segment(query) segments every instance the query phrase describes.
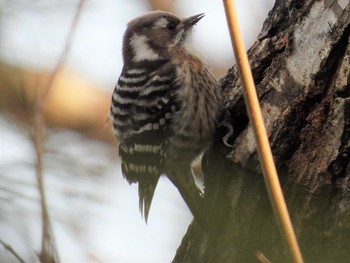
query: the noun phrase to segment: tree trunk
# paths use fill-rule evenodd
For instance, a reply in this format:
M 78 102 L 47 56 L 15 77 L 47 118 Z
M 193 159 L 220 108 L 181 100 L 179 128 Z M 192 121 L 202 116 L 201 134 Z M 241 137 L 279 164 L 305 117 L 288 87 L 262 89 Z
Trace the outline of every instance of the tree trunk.
M 349 81 L 350 57 L 349 37 L 350 33 L 350 7 L 349 0 L 326 0 L 322 1 L 310 0 L 277 0 L 266 21 L 256 43 L 251 47 L 248 53 L 266 125 L 287 203 L 305 261 L 306 262 L 349 262 L 350 254 L 350 87 Z M 257 158 L 255 142 L 245 108 L 241 85 L 237 73 L 237 68 L 233 67 L 221 81 L 225 99 L 224 119 L 232 124 L 234 132 L 229 141 L 234 147 L 226 147 L 221 140 L 227 132 L 224 127 L 218 133 L 217 140 L 211 150 L 207 152 L 203 158 L 202 165 L 205 176 L 205 195 L 208 205 L 208 216 L 213 228 L 204 233 L 194 222 L 189 228 L 178 250 L 173 262 L 257 262 L 256 251 L 260 252 L 272 262 L 292 262 L 285 247 L 272 212 Z

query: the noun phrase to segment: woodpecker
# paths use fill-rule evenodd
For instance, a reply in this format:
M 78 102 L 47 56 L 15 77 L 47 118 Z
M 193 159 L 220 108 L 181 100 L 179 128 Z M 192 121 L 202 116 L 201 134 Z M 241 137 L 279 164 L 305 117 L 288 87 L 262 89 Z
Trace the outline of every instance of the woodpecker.
M 129 183 L 138 183 L 140 205 L 140 211 L 147 221 L 152 200 L 160 175 L 165 174 L 177 188 L 197 221 L 203 225 L 205 220 L 205 206 L 201 191 L 196 185 L 191 170 L 191 163 L 211 142 L 216 128 L 221 100 L 221 94 L 216 80 L 199 54 L 191 44 L 191 34 L 193 26 L 205 15 L 200 14 L 181 19 L 170 13 L 161 11 L 153 11 L 130 21 L 124 34 L 122 51 L 124 66 L 112 96 L 110 115 L 119 145 L 119 152 L 122 162 L 122 173 Z

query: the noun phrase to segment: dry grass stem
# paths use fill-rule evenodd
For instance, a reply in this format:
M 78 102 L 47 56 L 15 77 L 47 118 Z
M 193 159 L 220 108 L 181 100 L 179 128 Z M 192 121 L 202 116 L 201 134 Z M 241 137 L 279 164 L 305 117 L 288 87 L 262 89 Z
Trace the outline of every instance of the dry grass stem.
M 257 146 L 257 150 L 261 166 L 263 171 L 265 183 L 270 198 L 270 202 L 274 210 L 276 218 L 279 223 L 282 236 L 285 240 L 294 262 L 297 263 L 303 263 L 303 259 L 290 217 L 280 184 L 271 149 L 264 122 L 258 99 L 255 85 L 244 44 L 239 24 L 236 8 L 233 0 L 223 0 L 234 53 L 236 58 L 239 75 L 242 82 L 244 96 L 245 102 L 249 117 L 250 122 L 253 129 Z

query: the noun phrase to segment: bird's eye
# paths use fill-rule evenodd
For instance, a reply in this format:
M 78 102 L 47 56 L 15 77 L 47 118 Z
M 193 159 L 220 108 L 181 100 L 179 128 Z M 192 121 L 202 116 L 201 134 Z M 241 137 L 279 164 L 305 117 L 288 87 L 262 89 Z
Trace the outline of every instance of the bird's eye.
M 176 27 L 176 25 L 174 23 L 170 22 L 167 24 L 167 28 L 170 30 L 174 30 Z

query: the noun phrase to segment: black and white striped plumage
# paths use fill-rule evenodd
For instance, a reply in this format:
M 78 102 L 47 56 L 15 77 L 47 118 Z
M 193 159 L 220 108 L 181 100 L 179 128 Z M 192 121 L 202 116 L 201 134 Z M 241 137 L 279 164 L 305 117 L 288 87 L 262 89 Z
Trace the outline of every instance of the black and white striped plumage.
M 220 92 L 216 81 L 190 44 L 189 39 L 192 27 L 202 18 L 203 14 L 190 17 L 182 20 L 167 12 L 156 11 L 135 19 L 130 22 L 124 36 L 123 47 L 123 54 L 124 66 L 112 97 L 111 116 L 116 134 L 120 144 L 119 151 L 122 161 L 122 171 L 127 180 L 131 183 L 137 182 L 139 186 L 140 208 L 147 221 L 148 215 L 154 192 L 159 178 L 161 174 L 166 174 L 177 187 L 195 217 L 203 217 L 202 213 L 197 211 L 202 209 L 200 193 L 194 183 L 190 166 L 193 160 L 210 143 L 216 126 L 220 101 Z
M 168 66 L 169 62 L 152 61 L 134 65 L 131 70 L 124 67 L 113 96 L 111 113 L 114 120 L 114 128 L 120 143 L 119 153 L 122 160 L 122 171 L 124 175 L 129 182 L 139 182 L 140 209 L 147 220 L 149 209 L 159 177 L 164 171 L 164 150 L 165 143 L 170 134 L 169 128 L 173 114 L 178 108 L 174 93 L 168 91 L 173 85 L 174 91 L 176 88 L 173 82 L 175 77 L 173 67 Z

